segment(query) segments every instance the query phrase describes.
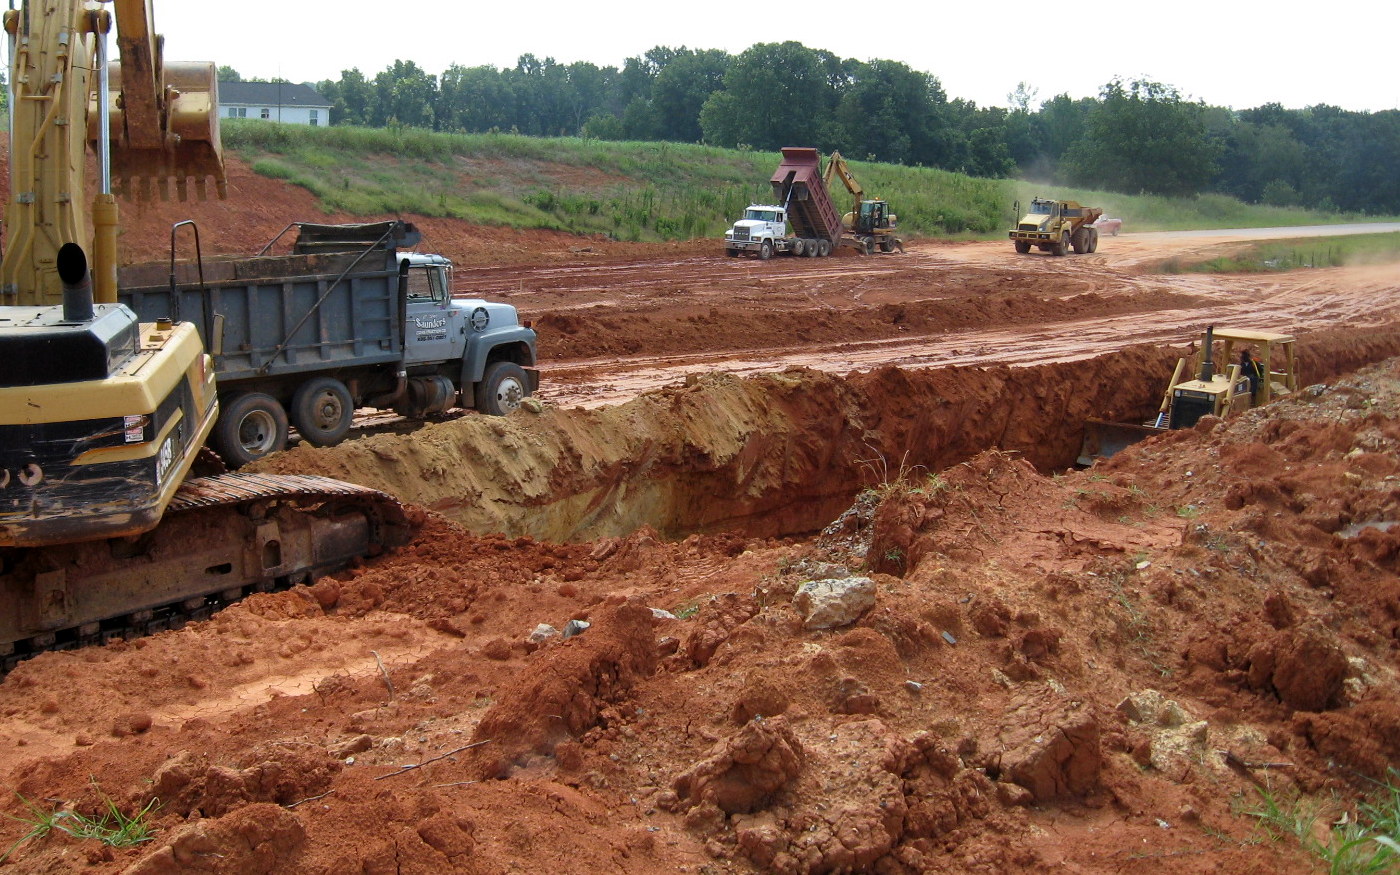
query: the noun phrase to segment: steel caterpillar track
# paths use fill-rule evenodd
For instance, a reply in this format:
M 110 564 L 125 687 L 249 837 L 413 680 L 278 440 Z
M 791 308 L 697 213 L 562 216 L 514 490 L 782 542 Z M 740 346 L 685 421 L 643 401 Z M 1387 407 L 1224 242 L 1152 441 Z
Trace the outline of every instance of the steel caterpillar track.
M 20 661 L 38 653 L 147 635 L 210 616 L 215 610 L 248 594 L 306 582 L 354 561 L 408 543 L 416 527 L 398 501 L 382 492 L 319 476 L 297 475 L 225 474 L 191 479 L 181 486 L 157 528 L 139 537 L 0 551 L 0 671 L 7 672 Z

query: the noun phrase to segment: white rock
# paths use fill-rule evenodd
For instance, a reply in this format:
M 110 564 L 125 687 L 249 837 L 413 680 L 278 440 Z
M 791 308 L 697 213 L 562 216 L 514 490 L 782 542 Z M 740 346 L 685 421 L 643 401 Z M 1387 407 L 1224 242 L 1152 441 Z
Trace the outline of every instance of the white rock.
M 528 637 L 528 640 L 532 643 L 540 644 L 561 634 L 558 629 L 549 624 L 541 623 L 535 627 Z
M 840 627 L 854 622 L 875 604 L 876 584 L 870 577 L 858 576 L 841 579 L 832 578 L 808 581 L 800 586 L 793 600 L 793 606 L 804 619 L 804 626 L 808 629 L 827 629 Z

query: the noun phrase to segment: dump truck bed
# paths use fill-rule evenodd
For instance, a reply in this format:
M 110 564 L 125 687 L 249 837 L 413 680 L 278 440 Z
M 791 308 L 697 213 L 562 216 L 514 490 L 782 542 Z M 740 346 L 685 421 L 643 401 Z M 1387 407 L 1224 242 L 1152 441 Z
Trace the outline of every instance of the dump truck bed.
M 118 300 L 132 308 L 143 322 L 167 318 L 194 323 L 213 358 L 220 383 L 322 370 L 344 366 L 399 362 L 404 352 L 397 258 L 392 239 L 349 250 L 303 238 L 294 254 L 204 260 L 202 286 L 194 265 L 178 264 L 179 292 L 171 293 L 168 265 L 137 265 L 121 271 Z
M 831 199 L 822 176 L 820 155 L 815 148 L 786 147 L 781 150 L 782 159 L 770 181 L 774 192 L 775 202 L 788 206 L 788 217 L 797 237 L 828 239 L 834 247 L 838 245 L 842 234 L 841 216 Z

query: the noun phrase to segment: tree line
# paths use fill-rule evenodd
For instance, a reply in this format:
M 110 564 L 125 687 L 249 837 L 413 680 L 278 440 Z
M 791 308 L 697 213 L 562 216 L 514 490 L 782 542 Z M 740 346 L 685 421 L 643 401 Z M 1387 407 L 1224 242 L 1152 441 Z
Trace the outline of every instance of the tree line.
M 467 133 L 506 131 L 538 136 L 580 136 L 603 139 L 702 142 L 723 147 L 773 150 L 788 145 L 807 145 L 861 159 L 940 168 L 985 177 L 1022 176 L 1113 191 L 1183 196 L 1218 191 L 1254 203 L 1376 214 L 1400 214 L 1400 112 L 1357 113 L 1326 104 L 1291 110 L 1275 103 L 1239 111 L 1184 99 L 1173 86 L 1149 81 L 1109 81 L 1096 96 L 1076 99 L 1064 94 L 1039 102 L 1033 85 L 1023 83 L 1008 98 L 1009 108 L 985 107 L 946 94 L 937 77 L 896 61 L 847 59 L 791 41 L 757 44 L 736 56 L 720 50 L 656 47 L 615 67 L 522 55 L 513 68 L 453 66 L 435 77 L 411 61 L 398 61 L 370 79 L 354 68 L 316 86 L 333 104 L 332 123 L 371 126 L 401 125 Z

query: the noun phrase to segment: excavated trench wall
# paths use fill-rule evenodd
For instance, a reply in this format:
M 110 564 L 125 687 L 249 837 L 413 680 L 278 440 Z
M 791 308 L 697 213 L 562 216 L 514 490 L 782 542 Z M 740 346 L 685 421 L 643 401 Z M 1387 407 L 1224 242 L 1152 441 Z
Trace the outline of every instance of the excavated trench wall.
M 805 533 L 819 529 L 845 509 L 860 489 L 905 477 L 916 481 L 992 447 L 1018 452 L 1042 470 L 1069 467 L 1078 452 L 1084 418 L 1140 421 L 1153 412 L 1180 350 L 1140 346 L 1093 360 L 1028 367 L 951 368 L 906 371 L 892 367 L 842 377 L 804 369 L 745 379 L 718 373 L 600 410 L 546 408 L 502 418 L 473 417 L 427 426 L 409 435 L 374 435 L 324 450 L 301 446 L 256 466 L 259 470 L 325 474 L 384 489 L 407 501 L 440 511 L 471 529 L 561 541 L 621 535 L 647 525 L 669 538 L 696 532 L 739 530 L 756 537 Z M 1302 384 L 1322 382 L 1372 362 L 1400 354 L 1400 336 L 1394 330 L 1318 334 L 1299 341 Z

